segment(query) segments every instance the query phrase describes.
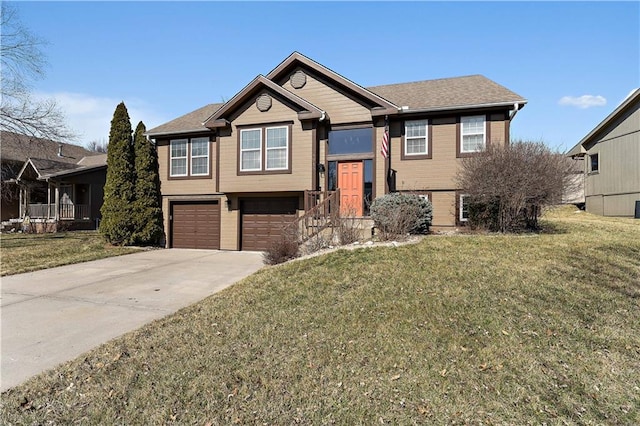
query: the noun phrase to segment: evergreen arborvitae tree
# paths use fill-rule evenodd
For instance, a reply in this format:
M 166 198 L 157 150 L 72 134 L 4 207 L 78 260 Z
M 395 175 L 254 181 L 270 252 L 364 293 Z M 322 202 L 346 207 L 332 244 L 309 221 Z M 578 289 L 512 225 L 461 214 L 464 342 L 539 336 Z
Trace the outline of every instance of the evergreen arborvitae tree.
M 160 183 L 158 171 L 158 162 L 156 149 L 144 134 L 147 130 L 141 121 L 137 126 L 134 138 L 135 171 L 136 175 L 135 184 L 134 218 L 135 228 L 133 238 L 134 243 L 140 245 L 158 245 L 163 238 L 163 219 L 161 206 Z
M 107 175 L 104 190 L 104 200 L 101 209 L 102 217 L 99 230 L 109 243 L 123 245 L 131 244 L 134 225 L 132 221 L 132 203 L 134 199 L 135 185 L 134 157 L 132 139 L 132 130 L 129 116 L 125 105 L 122 101 L 116 108 L 111 124 L 107 157 Z

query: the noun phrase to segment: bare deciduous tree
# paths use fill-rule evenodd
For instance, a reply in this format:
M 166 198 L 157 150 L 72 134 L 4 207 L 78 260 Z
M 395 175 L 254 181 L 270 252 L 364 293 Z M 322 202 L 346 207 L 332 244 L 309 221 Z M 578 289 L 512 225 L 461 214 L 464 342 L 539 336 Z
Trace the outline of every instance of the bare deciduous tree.
M 470 196 L 470 223 L 501 232 L 510 232 L 522 229 L 538 229 L 538 220 L 544 207 L 556 204 L 561 201 L 563 192 L 572 184 L 572 177 L 575 166 L 573 161 L 560 153 L 554 152 L 542 143 L 519 141 L 505 146 L 489 146 L 486 151 L 462 160 L 457 179 L 458 184 L 462 191 Z
M 108 142 L 104 140 L 94 140 L 87 143 L 86 148 L 90 151 L 101 153 L 106 153 L 107 151 Z
M 14 6 L 2 1 L 0 24 L 2 29 L 0 37 L 0 52 L 2 68 L 1 81 L 0 128 L 11 132 L 55 140 L 68 140 L 76 137 L 65 124 L 64 115 L 53 99 L 37 100 L 31 94 L 32 82 L 43 77 L 47 62 L 42 48 L 46 43 L 35 35 L 21 23 L 19 16 Z

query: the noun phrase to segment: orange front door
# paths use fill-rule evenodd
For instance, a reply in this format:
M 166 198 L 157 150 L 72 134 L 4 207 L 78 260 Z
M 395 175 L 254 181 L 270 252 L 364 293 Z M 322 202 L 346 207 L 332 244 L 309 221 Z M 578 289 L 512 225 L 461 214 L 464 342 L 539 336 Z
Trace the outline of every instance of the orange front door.
M 363 216 L 363 161 L 355 162 L 338 162 L 338 186 L 340 190 L 340 209 L 342 214 L 359 217 Z

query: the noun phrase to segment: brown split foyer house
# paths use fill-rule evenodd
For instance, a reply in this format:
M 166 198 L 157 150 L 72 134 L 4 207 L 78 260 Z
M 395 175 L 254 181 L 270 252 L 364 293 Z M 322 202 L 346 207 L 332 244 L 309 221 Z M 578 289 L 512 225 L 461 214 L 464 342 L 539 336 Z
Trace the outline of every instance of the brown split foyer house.
M 396 84 L 365 88 L 301 54 L 294 52 L 265 76 L 259 75 L 226 103 L 208 105 L 148 131 L 147 135 L 155 140 L 158 152 L 167 247 L 204 248 L 234 250 L 264 250 L 270 239 L 281 234 L 285 225 L 292 222 L 307 223 L 304 218 L 330 215 L 338 210 L 367 219 L 370 202 L 377 197 L 395 191 L 416 193 L 429 198 L 433 205 L 433 228 L 455 227 L 467 220 L 465 197 L 456 188 L 455 177 L 460 159 L 474 154 L 491 144 L 509 143 L 510 122 L 527 101 L 521 96 L 480 75 Z M 389 127 L 389 159 L 381 151 L 386 123 Z
M 90 151 L 80 146 L 3 131 L 0 134 L 1 147 L 0 154 L 2 161 L 2 225 L 4 229 L 20 228 L 26 223 L 33 226 L 36 231 L 50 231 L 62 228 L 69 229 L 96 229 L 103 200 L 103 189 L 106 179 L 106 155 Z

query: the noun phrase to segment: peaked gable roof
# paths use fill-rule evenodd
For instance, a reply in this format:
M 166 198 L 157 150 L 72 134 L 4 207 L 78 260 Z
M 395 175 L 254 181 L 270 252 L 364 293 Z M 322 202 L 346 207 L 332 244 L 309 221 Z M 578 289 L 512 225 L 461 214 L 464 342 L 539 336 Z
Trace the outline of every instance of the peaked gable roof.
M 37 179 L 43 180 L 45 179 L 66 176 L 73 174 L 85 173 L 86 171 L 98 170 L 102 168 L 106 169 L 107 165 L 107 154 L 102 154 L 91 158 L 86 164 L 79 164 L 67 163 L 60 161 L 38 158 L 30 158 L 25 162 L 16 179 L 21 180 L 25 171 L 31 168 L 35 172 Z M 84 157 L 83 160 L 85 160 L 89 157 Z
M 460 77 L 447 78 L 369 87 L 370 91 L 384 97 L 403 107 L 407 107 L 403 112 L 459 109 L 518 104 L 520 108 L 526 104 L 526 100 L 517 94 L 493 81 L 481 75 L 473 75 Z
M 325 116 L 325 112 L 309 102 L 276 84 L 262 75 L 259 75 L 206 120 L 204 121 L 203 125 L 209 128 L 224 127 L 228 125 L 227 116 L 236 110 L 249 99 L 261 90 L 265 88 L 271 92 L 288 101 L 293 105 L 298 107 L 298 117 L 302 120 L 307 119 L 322 118 Z
M 29 136 L 6 131 L 0 131 L 0 156 L 3 160 L 24 162 L 31 157 L 35 157 L 63 163 L 74 164 L 78 162 L 85 157 L 99 155 L 100 153 L 90 151 L 80 146 L 66 143 L 61 143 L 46 139 Z M 59 155 L 60 151 L 62 155 Z
M 298 52 L 294 52 L 266 75 L 266 78 L 273 81 L 277 82 L 282 79 L 285 75 L 298 66 L 309 69 L 351 92 L 368 103 L 371 106 L 373 115 L 381 115 L 395 113 L 399 110 L 399 106 L 393 103 L 381 96 L 363 87 L 332 70 Z
M 298 52 L 294 52 L 265 76 L 259 75 L 225 104 L 210 104 L 147 131 L 146 135 L 153 137 L 189 133 L 204 132 L 229 124 L 227 117 L 260 90 L 266 88 L 299 108 L 298 113 L 300 119 L 325 118 L 329 114 L 280 85 L 290 72 L 300 67 L 344 90 L 370 108 L 372 117 L 387 115 L 400 115 L 406 113 L 466 110 L 481 108 L 502 107 L 517 111 L 527 103 L 526 99 L 482 75 L 477 75 L 376 86 L 367 88 L 361 86 Z
M 177 118 L 154 128 L 147 130 L 145 135 L 153 137 L 179 133 L 192 133 L 207 132 L 211 130 L 203 125 L 203 123 L 225 104 L 222 103 L 212 103 Z
M 592 130 L 579 142 L 567 152 L 566 156 L 578 156 L 583 155 L 587 152 L 585 146 L 591 143 L 599 133 L 621 116 L 630 108 L 639 104 L 640 102 L 640 88 L 637 88 L 630 93 L 623 101 L 620 105 Z

